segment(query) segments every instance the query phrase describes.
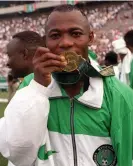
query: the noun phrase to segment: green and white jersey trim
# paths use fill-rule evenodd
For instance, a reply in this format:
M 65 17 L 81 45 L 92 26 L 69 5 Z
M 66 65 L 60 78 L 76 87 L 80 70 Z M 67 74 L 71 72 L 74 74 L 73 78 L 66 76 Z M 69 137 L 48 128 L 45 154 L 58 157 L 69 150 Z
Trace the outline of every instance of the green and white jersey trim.
M 104 163 L 100 166 L 110 166 L 112 162 L 112 166 L 114 166 L 116 166 L 116 158 L 112 155 L 115 154 L 109 148 L 111 144 L 111 141 L 109 137 L 101 137 L 84 135 L 80 134 L 76 134 L 75 136 L 77 144 L 77 150 L 78 166 L 95 166 L 99 164 Z M 51 151 L 49 150 L 56 151 L 56 152 L 49 156 L 48 160 L 42 160 L 40 156 L 36 162 L 36 166 L 73 166 L 73 155 L 71 139 L 71 135 L 59 134 L 61 133 L 53 132 L 49 132 L 50 145 L 48 145 L 47 151 Z M 105 156 L 104 151 L 108 152 Z M 99 151 L 98 148 L 101 147 L 101 148 Z M 113 162 L 115 163 L 114 165 L 113 164 Z

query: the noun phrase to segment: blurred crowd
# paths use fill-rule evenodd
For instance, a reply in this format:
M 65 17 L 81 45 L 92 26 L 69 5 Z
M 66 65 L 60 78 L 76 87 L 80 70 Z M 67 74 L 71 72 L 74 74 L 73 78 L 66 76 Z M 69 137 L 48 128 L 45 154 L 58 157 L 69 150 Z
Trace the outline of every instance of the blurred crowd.
M 88 18 L 91 28 L 93 28 L 95 33 L 95 39 L 94 43 L 90 48 L 94 51 L 95 51 L 98 56 L 98 60 L 101 61 L 104 57 L 104 56 L 108 51 L 112 49 L 112 41 L 119 38 L 128 30 L 133 28 L 132 24 L 129 26 L 127 26 L 129 22 L 130 25 L 131 21 L 131 18 L 133 21 L 133 13 L 132 8 L 133 2 L 122 2 L 124 3 L 100 6 L 95 8 L 91 8 L 87 7 L 85 11 L 88 16 Z M 6 47 L 7 43 L 11 40 L 13 34 L 20 32 L 24 30 L 30 30 L 38 32 L 42 37 L 45 33 L 44 28 L 46 18 L 46 14 L 42 13 L 37 16 L 32 15 L 27 17 L 22 17 L 6 19 L 1 19 L 0 22 L 0 71 L 4 73 L 8 72 L 7 71 L 6 66 L 7 60 L 6 51 Z M 126 24 L 128 21 L 127 25 Z
M 129 30 L 133 29 L 133 12 L 132 8 L 133 6 L 133 2 L 127 2 L 117 5 L 105 6 L 102 8 L 97 8 L 93 10 L 88 13 L 88 19 L 92 28 L 93 30 L 94 28 L 95 36 L 95 40 L 93 44 L 90 48 L 91 49 L 95 52 L 98 56 L 99 61 L 103 61 L 106 54 L 107 53 L 111 50 L 112 50 L 112 42 L 115 40 L 119 39 Z

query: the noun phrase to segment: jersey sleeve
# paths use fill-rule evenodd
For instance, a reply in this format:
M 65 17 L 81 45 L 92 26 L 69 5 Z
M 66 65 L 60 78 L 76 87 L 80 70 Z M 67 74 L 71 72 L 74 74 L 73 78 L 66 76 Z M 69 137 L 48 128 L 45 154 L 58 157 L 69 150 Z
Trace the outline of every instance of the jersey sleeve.
M 46 88 L 32 80 L 30 84 L 30 85 L 23 89 L 18 91 L 17 92 L 7 107 L 5 111 L 4 117 L 0 119 L 0 153 L 5 157 L 11 161 L 14 165 L 21 166 L 30 166 L 34 165 L 34 163 L 37 157 L 37 153 L 39 148 L 43 140 L 45 142 L 47 135 L 46 136 L 47 130 L 47 122 L 49 110 L 49 103 L 48 96 L 49 92 L 48 92 L 47 88 Z
M 118 166 L 132 166 L 133 154 L 133 93 L 131 89 L 127 88 L 124 90 L 126 90 L 124 94 L 115 94 L 116 96 L 113 106 L 113 110 L 111 124 L 111 134 L 112 142 L 117 158 Z M 120 90 L 123 91 L 123 89 Z

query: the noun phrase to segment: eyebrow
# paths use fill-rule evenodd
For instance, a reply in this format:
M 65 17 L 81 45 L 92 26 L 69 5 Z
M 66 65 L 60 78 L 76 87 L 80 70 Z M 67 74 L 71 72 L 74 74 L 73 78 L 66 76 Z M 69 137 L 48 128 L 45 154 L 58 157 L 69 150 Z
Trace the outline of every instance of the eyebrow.
M 57 32 L 61 32 L 61 29 L 54 28 L 49 30 L 48 29 L 48 33 Z M 71 27 L 73 28 L 69 28 L 68 31 L 72 31 L 77 30 L 83 31 L 83 29 L 79 27 Z

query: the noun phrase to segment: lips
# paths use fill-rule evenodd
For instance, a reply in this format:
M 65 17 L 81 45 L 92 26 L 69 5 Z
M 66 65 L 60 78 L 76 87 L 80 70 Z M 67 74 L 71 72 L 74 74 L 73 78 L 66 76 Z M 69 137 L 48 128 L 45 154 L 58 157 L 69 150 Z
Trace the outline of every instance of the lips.
M 82 54 L 78 51 L 74 50 L 67 49 L 69 50 L 66 49 L 66 50 L 59 51 L 58 53 L 58 51 L 54 54 L 60 55 L 64 53 L 65 52 L 73 52 L 79 55 L 80 55 Z

